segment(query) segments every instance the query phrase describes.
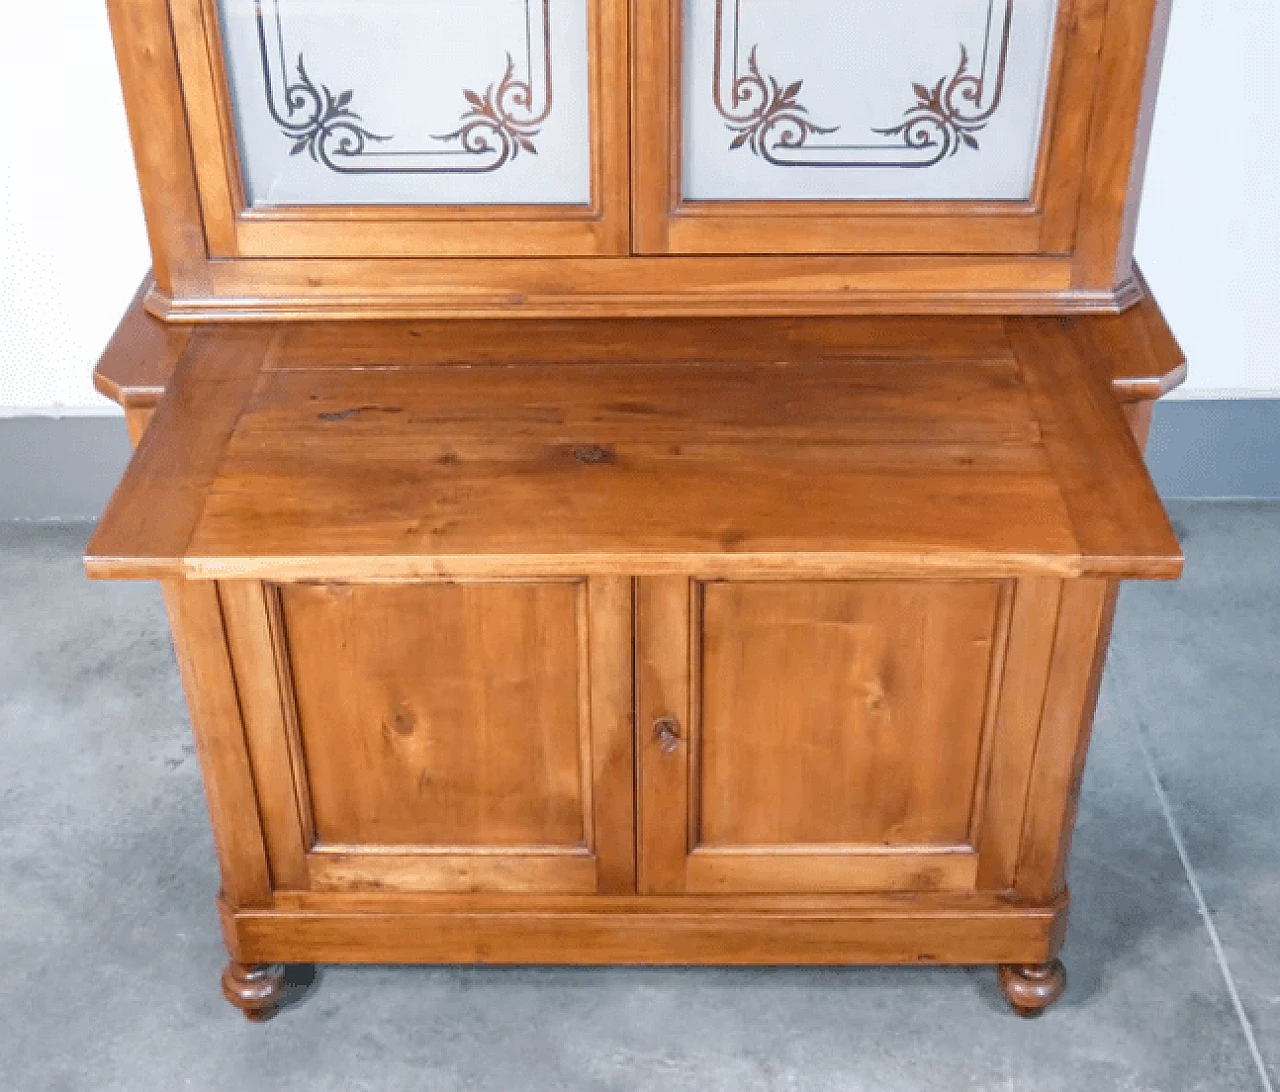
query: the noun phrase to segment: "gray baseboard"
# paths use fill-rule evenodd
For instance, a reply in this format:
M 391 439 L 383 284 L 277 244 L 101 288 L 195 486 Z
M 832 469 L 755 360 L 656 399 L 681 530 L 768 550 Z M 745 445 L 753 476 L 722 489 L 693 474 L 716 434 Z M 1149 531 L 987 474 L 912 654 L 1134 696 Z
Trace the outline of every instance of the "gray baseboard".
M 1280 499 L 1280 399 L 1167 401 L 1157 405 L 1148 460 L 1156 483 L 1164 497 L 1234 497 Z M 129 446 L 123 420 L 111 417 L 17 418 L 0 419 L 0 520 L 93 519 L 100 513 L 128 460 Z
M 1280 499 L 1280 399 L 1163 401 L 1156 406 L 1148 458 L 1152 476 L 1163 497 L 1226 497 Z
M 10 520 L 85 519 L 99 516 L 129 460 L 130 447 L 124 420 L 120 417 L 78 417 L 21 417 L 0 419 L 0 519 Z

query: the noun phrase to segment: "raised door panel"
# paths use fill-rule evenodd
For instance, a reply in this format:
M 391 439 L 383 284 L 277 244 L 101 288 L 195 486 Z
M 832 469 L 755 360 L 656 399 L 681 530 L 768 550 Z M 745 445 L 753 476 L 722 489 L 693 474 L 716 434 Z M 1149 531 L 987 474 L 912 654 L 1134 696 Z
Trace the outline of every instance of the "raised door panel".
M 668 74 L 637 95 L 639 240 L 644 250 L 690 253 L 777 252 L 1051 253 L 1070 243 L 1082 165 L 1074 154 L 1088 125 L 1102 24 L 1094 0 L 659 0 L 640 0 L 639 68 Z
M 320 846 L 586 846 L 591 782 L 583 776 L 583 751 L 590 746 L 583 713 L 585 669 L 579 655 L 576 585 L 444 585 L 421 587 L 288 586 L 282 592 L 284 622 L 317 841 Z
M 172 0 L 201 193 L 214 255 L 248 257 L 294 256 L 591 254 L 623 251 L 626 243 L 626 87 L 616 76 L 626 52 L 625 5 L 615 0 L 373 0 L 316 4 L 301 0 Z
M 248 687 L 268 668 L 278 687 L 279 718 L 267 699 L 246 714 L 278 885 L 328 890 L 596 892 L 631 888 L 629 582 L 607 578 L 594 581 L 480 582 L 379 585 L 328 584 L 244 585 L 230 595 L 232 644 Z
M 999 589 L 998 583 L 938 584 L 879 582 L 863 584 L 708 584 L 702 600 L 699 845 L 707 847 L 825 844 L 958 845 L 968 837 Z
M 642 890 L 693 893 L 751 893 L 975 890 L 979 864 L 976 846 L 995 735 L 997 704 L 1013 601 L 1013 585 L 1002 581 L 692 581 L 665 579 L 642 581 L 639 599 L 640 849 Z

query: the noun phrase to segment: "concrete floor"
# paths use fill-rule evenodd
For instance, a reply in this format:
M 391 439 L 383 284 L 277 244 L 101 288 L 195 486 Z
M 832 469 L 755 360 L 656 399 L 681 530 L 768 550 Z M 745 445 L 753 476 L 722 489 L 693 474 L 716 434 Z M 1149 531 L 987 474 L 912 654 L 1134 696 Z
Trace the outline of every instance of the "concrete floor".
M 322 968 L 312 990 L 269 1025 L 252 1027 L 220 999 L 216 981 L 224 960 L 213 903 L 217 876 L 196 766 L 159 597 L 153 586 L 88 584 L 78 568 L 87 526 L 0 524 L 0 1090 L 489 1090 L 804 1090 L 992 1089 L 1000 1092 L 1270 1090 L 1280 1070 L 1280 506 L 1188 502 L 1172 506 L 1191 562 L 1182 584 L 1132 586 L 1124 594 L 1072 860 L 1073 922 L 1065 957 L 1072 983 L 1066 999 L 1038 1022 L 1008 1016 L 987 969 L 757 970 Z

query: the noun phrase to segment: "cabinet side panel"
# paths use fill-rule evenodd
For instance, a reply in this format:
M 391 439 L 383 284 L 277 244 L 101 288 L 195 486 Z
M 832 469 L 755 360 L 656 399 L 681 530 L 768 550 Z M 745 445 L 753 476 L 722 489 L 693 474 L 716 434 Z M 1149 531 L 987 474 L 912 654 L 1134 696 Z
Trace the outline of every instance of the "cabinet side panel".
M 1153 420 L 1154 400 L 1145 400 L 1138 402 L 1126 403 L 1123 407 L 1124 414 L 1140 450 L 1145 454 L 1148 446 Z
M 236 685 L 229 655 L 217 585 L 210 582 L 165 582 L 164 593 L 193 730 L 221 870 L 223 894 L 237 907 L 263 906 L 269 904 L 271 880 Z
M 1015 593 L 1004 671 L 997 705 L 992 753 L 984 804 L 978 823 L 976 841 L 980 862 L 977 880 L 979 890 L 1004 890 L 1013 887 L 1024 813 L 1055 636 L 1062 581 L 1049 578 L 1026 578 L 1019 580 Z
M 142 439 L 156 410 L 152 407 L 136 408 L 131 407 L 125 411 L 128 434 L 132 447 L 136 450 Z
M 306 858 L 313 836 L 306 823 L 309 815 L 304 778 L 295 749 L 297 724 L 291 723 L 292 691 L 279 642 L 278 600 L 274 591 L 255 581 L 230 581 L 219 584 L 226 619 L 228 636 L 244 718 L 246 740 L 254 774 L 270 860 L 273 889 L 305 890 L 309 884 Z
M 1024 897 L 1048 900 L 1065 889 L 1065 871 L 1105 657 L 1107 652 L 1119 585 L 1113 581 L 1086 579 L 1064 583 L 1057 631 L 1029 790 L 1016 878 L 1016 891 Z

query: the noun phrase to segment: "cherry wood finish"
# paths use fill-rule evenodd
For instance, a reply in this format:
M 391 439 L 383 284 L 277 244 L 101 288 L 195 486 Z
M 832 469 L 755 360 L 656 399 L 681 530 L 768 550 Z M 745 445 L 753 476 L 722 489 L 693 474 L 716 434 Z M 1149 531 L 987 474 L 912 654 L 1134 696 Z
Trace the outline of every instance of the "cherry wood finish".
M 1099 79 L 1110 5 L 1104 0 L 1064 0 L 1058 12 L 1053 63 L 1039 166 L 1030 199 L 1023 201 L 832 201 L 690 201 L 681 196 L 682 0 L 636 0 L 633 56 L 636 73 L 634 191 L 636 214 L 634 246 L 639 253 L 722 254 L 1002 254 L 1061 254 L 1072 250 L 1079 232 L 1087 233 L 1096 226 L 1079 220 L 1084 164 L 1080 149 L 1085 146 L 1096 97 L 1108 93 L 1108 81 Z
M 220 584 L 229 645 L 240 679 L 246 740 L 256 768 L 267 849 L 276 887 L 299 890 L 520 891 L 583 893 L 631 889 L 633 869 L 629 695 L 618 692 L 627 675 L 630 588 L 626 581 L 598 578 L 587 581 L 264 585 L 244 580 Z
M 640 754 L 642 780 L 657 784 L 642 796 L 639 840 L 646 850 L 640 881 L 648 890 L 695 893 L 745 893 L 974 890 L 978 861 L 969 841 L 993 658 L 1006 591 L 997 581 L 798 581 L 692 582 L 667 578 L 658 597 L 643 600 L 638 619 L 640 649 L 650 670 L 670 674 L 655 681 L 661 703 L 646 707 L 644 678 L 641 683 Z M 660 708 L 684 726 L 680 746 L 669 746 L 645 724 Z M 679 661 L 670 652 L 688 649 Z
M 531 584 L 287 585 L 279 589 L 283 627 L 280 637 L 288 652 L 318 846 L 405 847 L 420 839 L 447 846 L 531 846 L 573 849 L 588 843 L 590 793 L 584 786 L 581 752 L 591 744 L 582 715 L 586 671 L 579 652 L 579 586 L 569 582 Z
M 749 217 L 724 209 L 680 210 L 671 198 L 672 0 L 600 0 L 595 9 L 596 186 L 592 214 L 542 212 L 522 221 L 496 206 L 480 212 L 401 210 L 395 223 L 345 213 L 265 218 L 244 212 L 227 182 L 226 104 L 218 90 L 216 42 L 202 0 L 108 0 L 155 261 L 156 281 L 147 305 L 173 321 L 323 318 L 491 317 L 505 315 L 598 317 L 684 315 L 1033 312 L 1070 313 L 1120 311 L 1142 297 L 1132 266 L 1132 241 L 1170 0 L 1068 0 L 1059 38 L 1052 123 L 1033 201 L 1024 209 L 894 207 L 820 213 L 764 207 Z
M 681 197 L 679 0 L 589 0 L 591 201 L 581 206 L 250 206 L 241 177 L 215 0 L 108 0 L 155 263 L 96 370 L 97 388 L 124 406 L 136 453 L 87 550 L 91 576 L 162 580 L 219 856 L 224 996 L 253 1021 L 271 1017 L 283 997 L 283 962 L 369 962 L 794 964 L 993 963 L 1014 1011 L 1034 1015 L 1061 996 L 1071 833 L 1120 580 L 1176 578 L 1183 558 L 1141 459 L 1154 400 L 1183 380 L 1186 362 L 1132 261 L 1132 237 L 1170 0 L 1061 0 L 1035 181 L 1024 201 L 686 201 Z
M 700 682 L 701 796 L 699 842 L 709 849 L 822 844 L 955 845 L 967 839 L 972 801 L 966 782 L 976 780 L 984 711 L 1003 589 L 997 582 L 718 582 L 700 586 L 701 658 L 691 666 Z M 804 687 L 786 684 L 806 674 Z
M 94 384 L 97 390 L 124 409 L 131 443 L 136 448 L 178 362 L 185 353 L 193 331 L 189 325 L 163 323 L 147 312 L 144 303 L 154 282 L 149 274 L 142 283 L 103 353 L 94 372 Z
M 594 318 L 731 317 L 737 314 L 803 316 L 890 314 L 1094 314 L 1119 312 L 1140 300 L 1141 288 L 1131 275 L 1104 289 L 1076 286 L 1070 257 L 910 256 L 656 257 L 634 256 L 623 259 L 455 259 L 432 261 L 396 259 L 220 260 L 201 263 L 186 281 L 151 291 L 147 308 L 169 322 L 207 322 L 457 318 L 490 319 L 512 316 Z
M 173 340 L 149 341 L 160 325 L 134 309 L 103 361 L 98 382 L 142 414 L 172 359 L 167 391 L 88 552 L 94 575 L 163 578 L 223 865 L 222 920 L 232 961 L 225 992 L 253 1017 L 272 1010 L 270 975 L 235 968 L 305 961 L 768 963 L 994 962 L 1018 1010 L 1047 1006 L 1062 988 L 1051 968 L 1065 932 L 1067 848 L 1118 578 L 1176 576 L 1182 561 L 1116 397 L 1148 398 L 1179 381 L 1182 361 L 1152 303 L 1116 319 L 756 320 L 750 336 L 730 344 L 720 323 L 528 323 L 420 323 L 197 328 Z
M 299 580 L 688 574 L 701 577 L 937 574 L 1169 578 L 1179 570 L 1176 546 L 1119 407 L 1061 320 L 1025 319 L 968 330 L 936 361 L 922 350 L 834 360 L 822 353 L 766 365 L 596 365 L 587 384 L 577 365 L 463 366 L 470 348 L 459 345 L 456 364 L 368 368 L 291 366 L 291 328 L 243 326 L 232 335 L 198 333 L 94 540 L 90 563 L 94 575 Z
M 611 75 L 626 70 L 629 31 L 625 5 L 612 0 L 588 0 L 588 32 L 591 60 L 592 200 L 584 205 L 333 206 L 313 208 L 251 208 L 247 205 L 231 128 L 231 99 L 222 52 L 216 0 L 170 0 L 173 32 L 199 198 L 210 258 L 302 258 L 377 256 L 489 256 L 609 255 L 626 253 L 628 245 L 627 85 Z
M 674 362 L 715 359 L 763 360 L 801 354 L 818 355 L 832 342 L 867 355 L 891 345 L 902 351 L 919 347 L 944 356 L 949 330 L 959 345 L 990 344 L 998 335 L 998 320 L 990 318 L 883 318 L 809 319 L 690 320 L 576 321 L 500 320 L 410 323 L 360 322 L 301 324 L 288 333 L 296 367 L 305 361 L 320 363 L 337 338 L 352 360 L 366 360 L 371 353 L 410 363 L 440 361 L 455 353 L 458 340 L 468 345 L 465 358 L 480 361 L 510 360 L 511 346 L 546 337 L 555 338 L 566 363 L 634 359 Z M 1164 317 L 1139 272 L 1140 301 L 1123 315 L 1080 317 L 1070 324 L 1079 345 L 1106 378 L 1144 447 L 1153 403 L 1186 381 L 1186 361 Z M 144 307 L 156 282 L 146 277 L 94 372 L 95 387 L 124 408 L 135 447 L 196 329 L 220 330 L 226 327 L 162 322 Z
M 526 896 L 514 903 L 489 896 L 413 897 L 362 894 L 353 903 L 281 895 L 273 909 L 224 909 L 234 923 L 234 947 L 250 957 L 286 957 L 293 963 L 470 963 L 488 965 L 630 964 L 759 966 L 921 964 L 967 965 L 1049 960 L 1061 947 L 1067 900 L 1035 905 L 1007 895 L 953 897 L 942 895 L 841 896 L 837 902 L 808 898 L 581 897 L 573 901 Z

